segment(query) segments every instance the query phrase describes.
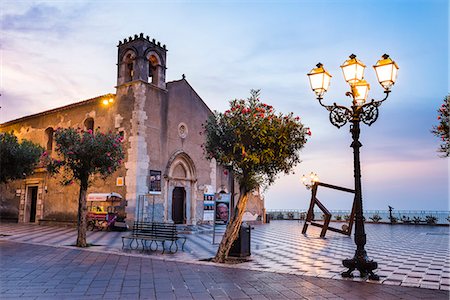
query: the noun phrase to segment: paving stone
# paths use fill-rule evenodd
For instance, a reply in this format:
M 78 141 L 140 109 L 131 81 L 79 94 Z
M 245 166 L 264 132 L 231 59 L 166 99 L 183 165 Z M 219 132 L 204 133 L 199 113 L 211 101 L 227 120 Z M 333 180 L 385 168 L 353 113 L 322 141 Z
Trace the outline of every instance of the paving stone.
M 5 285 L 15 287 L 38 287 L 45 283 L 47 296 L 74 294 L 79 295 L 97 288 L 105 289 L 104 296 L 110 287 L 110 297 L 146 298 L 139 292 L 148 291 L 150 299 L 158 295 L 172 295 L 189 298 L 188 292 L 196 293 L 198 297 L 224 297 L 218 290 L 213 291 L 212 287 L 227 287 L 226 292 L 235 292 L 235 296 L 275 299 L 289 298 L 283 292 L 293 298 L 293 293 L 314 297 L 341 298 L 344 293 L 336 283 L 359 284 L 355 291 L 366 291 L 366 295 L 391 297 L 401 295 L 413 290 L 405 286 L 420 284 L 420 291 L 433 291 L 432 299 L 448 298 L 450 274 L 448 236 L 417 234 L 417 230 L 407 226 L 366 225 L 368 240 L 366 249 L 371 259 L 378 259 L 379 267 L 376 271 L 382 278 L 383 284 L 374 284 L 387 289 L 368 293 L 365 286 L 375 285 L 364 283 L 365 279 L 358 278 L 359 273 L 355 271 L 355 279 L 343 281 L 339 274 L 346 269 L 341 266 L 342 259 L 352 257 L 355 246 L 351 238 L 329 232 L 326 239 L 317 238 L 319 231 L 311 229 L 306 237 L 301 234 L 302 223 L 286 221 L 257 226 L 252 232 L 252 238 L 265 247 L 255 248 L 252 242 L 252 262 L 237 265 L 221 267 L 211 264 L 198 264 L 198 257 L 204 253 L 212 257 L 217 246 L 212 246 L 208 235 L 189 235 L 185 252 L 169 255 L 158 253 L 121 252 L 120 236 L 124 233 L 108 232 L 95 232 L 89 236 L 93 242 L 110 240 L 107 247 L 90 249 L 47 247 L 53 243 L 51 238 L 45 239 L 48 233 L 62 240 L 58 227 L 33 226 L 36 228 L 44 228 L 47 233 L 33 237 L 42 245 L 15 243 L 9 237 L 0 238 L 1 256 L 13 261 L 7 267 L 8 272 L 4 272 L 5 264 L 0 265 L 0 279 L 2 283 L 0 298 L 6 295 Z M 0 228 L 0 234 L 6 230 L 17 232 L 28 229 L 30 225 L 16 224 Z M 387 239 L 383 227 L 391 231 L 396 240 Z M 427 227 L 427 231 L 445 231 L 449 228 Z M 292 288 L 290 282 L 295 279 L 302 283 Z M 302 277 L 298 274 L 307 274 L 321 277 Z M 345 296 L 358 297 L 359 293 L 351 293 Z M 11 248 L 11 256 L 2 250 Z M 26 261 L 27 269 L 18 267 Z M 332 277 L 340 280 L 328 280 L 323 277 Z M 264 269 L 272 272 L 250 271 Z M 106 274 L 106 285 L 101 279 Z M 405 289 L 397 293 L 396 288 Z M 257 291 L 262 294 L 251 293 Z

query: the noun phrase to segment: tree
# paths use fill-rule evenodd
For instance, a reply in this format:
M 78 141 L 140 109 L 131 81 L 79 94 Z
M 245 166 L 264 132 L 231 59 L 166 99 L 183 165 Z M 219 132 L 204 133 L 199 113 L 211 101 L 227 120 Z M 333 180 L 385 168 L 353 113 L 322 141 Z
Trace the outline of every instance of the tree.
M 439 125 L 432 127 L 432 133 L 436 136 L 441 139 L 441 143 L 440 147 L 437 151 L 443 153 L 442 157 L 449 157 L 450 153 L 450 147 L 449 142 L 450 144 L 449 129 L 449 105 L 450 95 L 448 95 L 444 98 L 444 102 L 441 106 L 438 111 L 438 117 Z
M 57 129 L 55 132 L 56 151 L 61 160 L 49 158 L 45 151 L 43 155 L 49 172 L 54 175 L 60 172 L 63 178 L 62 184 L 70 184 L 75 180 L 80 186 L 80 190 L 78 202 L 78 217 L 77 219 L 78 231 L 76 246 L 81 247 L 87 247 L 86 238 L 86 234 L 87 224 L 86 220 L 87 212 L 86 195 L 90 180 L 94 174 L 100 174 L 103 180 L 116 171 L 121 164 L 124 157 L 122 146 L 122 138 L 120 135 L 111 133 L 104 134 L 97 130 L 95 133 L 91 130 L 85 131 L 79 129 L 68 128 L 64 129 Z
M 288 174 L 296 164 L 300 162 L 299 151 L 304 145 L 307 140 L 306 135 L 311 134 L 309 128 L 304 127 L 299 117 L 294 117 L 292 113 L 286 115 L 276 114 L 272 106 L 259 102 L 259 90 L 251 90 L 251 96 L 246 100 L 236 100 L 230 101 L 230 109 L 223 113 L 215 112 L 209 118 L 204 126 L 205 134 L 205 139 L 204 149 L 207 159 L 216 159 L 217 163 L 231 169 L 234 173 L 239 184 L 239 197 L 235 208 L 213 261 L 223 263 L 226 259 L 232 244 L 237 237 L 250 192 L 259 186 L 268 186 L 273 183 L 280 171 Z
M 27 140 L 23 140 L 19 143 L 17 137 L 12 133 L 0 133 L 0 183 L 5 183 L 11 180 L 24 178 L 32 173 L 38 164 L 39 163 L 39 159 L 44 150 L 42 147 Z

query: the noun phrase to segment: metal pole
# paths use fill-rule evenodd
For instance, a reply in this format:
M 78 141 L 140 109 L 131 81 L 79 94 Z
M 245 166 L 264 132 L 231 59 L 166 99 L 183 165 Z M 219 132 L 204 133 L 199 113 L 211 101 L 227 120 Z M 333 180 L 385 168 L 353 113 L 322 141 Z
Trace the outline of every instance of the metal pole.
M 155 195 L 153 195 L 152 200 L 152 224 L 154 221 L 154 207 L 155 199 Z
M 350 269 L 342 273 L 342 277 L 353 277 L 352 273 L 356 268 L 360 272 L 360 276 L 365 278 L 369 273 L 369 279 L 375 280 L 379 280 L 379 276 L 373 273 L 373 270 L 378 267 L 377 263 L 368 259 L 367 254 L 364 247 L 366 243 L 366 237 L 364 223 L 362 201 L 361 171 L 360 164 L 360 148 L 363 145 L 359 142 L 360 130 L 360 107 L 353 106 L 353 115 L 351 120 L 352 124 L 350 131 L 352 134 L 353 141 L 351 145 L 353 149 L 354 159 L 354 169 L 355 191 L 355 232 L 354 237 L 357 248 L 355 252 L 355 256 L 351 259 L 347 259 L 343 260 L 343 265 Z

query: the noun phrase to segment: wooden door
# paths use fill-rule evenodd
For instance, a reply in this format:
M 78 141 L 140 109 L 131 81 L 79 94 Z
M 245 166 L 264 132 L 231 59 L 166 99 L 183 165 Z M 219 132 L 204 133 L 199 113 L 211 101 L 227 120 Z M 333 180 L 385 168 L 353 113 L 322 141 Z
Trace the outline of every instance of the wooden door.
M 172 199 L 172 220 L 173 220 L 175 224 L 184 224 L 186 220 L 185 219 L 185 199 L 186 193 L 184 188 L 182 187 L 177 187 L 173 190 Z

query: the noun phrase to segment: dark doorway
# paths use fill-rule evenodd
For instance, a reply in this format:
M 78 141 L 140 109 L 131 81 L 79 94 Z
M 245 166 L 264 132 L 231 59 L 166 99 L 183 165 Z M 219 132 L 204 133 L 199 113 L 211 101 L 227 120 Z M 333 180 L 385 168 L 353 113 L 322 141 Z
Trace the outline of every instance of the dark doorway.
M 175 224 L 184 224 L 185 222 L 185 199 L 186 193 L 184 188 L 180 187 L 176 187 L 173 191 L 172 198 L 172 220 L 173 220 Z
M 32 187 L 29 187 L 28 190 L 28 200 L 30 204 L 30 214 L 29 221 L 30 223 L 34 223 L 36 220 L 36 213 L 37 201 L 38 187 L 36 186 Z

